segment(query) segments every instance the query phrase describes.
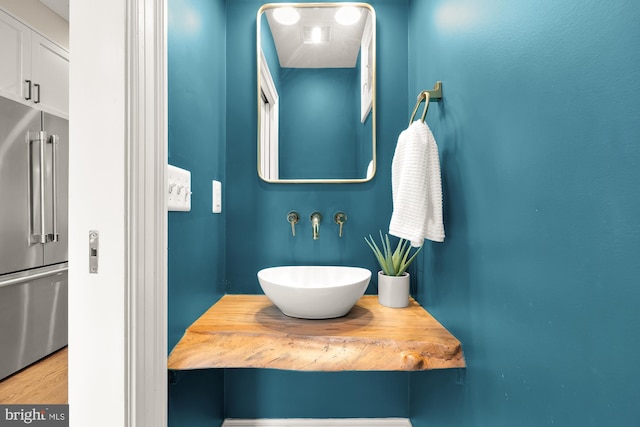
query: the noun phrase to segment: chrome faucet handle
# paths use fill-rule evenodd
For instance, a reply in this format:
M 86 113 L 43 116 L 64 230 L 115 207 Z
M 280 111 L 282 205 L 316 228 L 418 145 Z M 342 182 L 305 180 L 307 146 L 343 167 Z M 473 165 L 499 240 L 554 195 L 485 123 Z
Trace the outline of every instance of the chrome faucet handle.
M 319 238 L 319 228 L 322 217 L 321 213 L 316 211 L 311 214 L 310 218 L 312 225 L 312 234 L 313 240 L 318 240 Z
M 340 212 L 335 213 L 334 218 L 335 223 L 339 225 L 339 237 L 342 237 L 343 226 L 344 224 L 347 220 L 347 216 L 344 212 L 338 211 Z
M 291 224 L 292 234 L 295 238 L 296 233 L 295 232 L 295 224 L 298 223 L 300 218 L 298 213 L 295 211 L 290 211 L 287 215 L 287 221 Z

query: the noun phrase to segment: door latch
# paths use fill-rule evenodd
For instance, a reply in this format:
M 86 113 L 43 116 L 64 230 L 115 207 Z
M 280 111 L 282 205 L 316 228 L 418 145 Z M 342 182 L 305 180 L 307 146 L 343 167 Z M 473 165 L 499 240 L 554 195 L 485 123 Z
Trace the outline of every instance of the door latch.
M 99 254 L 98 256 L 99 240 L 99 232 L 92 229 L 89 233 L 89 274 L 98 274 L 98 260 Z

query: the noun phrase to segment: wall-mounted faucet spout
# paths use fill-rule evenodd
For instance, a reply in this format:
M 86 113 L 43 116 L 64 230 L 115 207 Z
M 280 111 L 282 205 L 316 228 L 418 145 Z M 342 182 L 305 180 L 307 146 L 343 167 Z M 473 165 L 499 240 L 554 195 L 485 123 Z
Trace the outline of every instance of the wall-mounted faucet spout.
M 318 212 L 313 212 L 310 217 L 310 218 L 312 225 L 312 232 L 313 240 L 315 240 L 319 239 L 319 229 L 320 223 L 322 219 L 322 215 Z

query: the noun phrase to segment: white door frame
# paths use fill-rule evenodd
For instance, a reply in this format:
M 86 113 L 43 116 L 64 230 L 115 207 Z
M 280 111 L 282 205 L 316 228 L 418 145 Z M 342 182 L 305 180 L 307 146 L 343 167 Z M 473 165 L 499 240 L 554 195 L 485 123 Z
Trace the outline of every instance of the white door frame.
M 69 397 L 71 426 L 114 427 L 161 427 L 167 425 L 167 220 L 165 196 L 167 155 L 166 106 L 166 0 L 118 0 L 102 1 L 72 0 L 70 6 L 70 136 L 70 206 Z M 88 230 L 100 231 L 99 274 L 88 273 Z
M 166 1 L 150 0 L 128 0 L 127 34 L 128 82 L 127 87 L 128 147 L 128 216 L 127 239 L 128 243 L 127 276 L 129 302 L 128 353 L 128 427 L 154 427 L 167 425 L 167 247 L 166 168 L 168 161 L 167 157 L 166 52 Z
M 258 86 L 259 85 L 260 96 L 264 95 L 266 102 L 259 98 L 261 109 L 268 108 L 267 115 L 263 110 L 259 117 L 259 126 L 260 130 L 258 159 L 259 163 L 259 172 L 261 177 L 267 180 L 279 180 L 279 95 L 263 51 L 260 48 L 259 53 L 260 69 Z

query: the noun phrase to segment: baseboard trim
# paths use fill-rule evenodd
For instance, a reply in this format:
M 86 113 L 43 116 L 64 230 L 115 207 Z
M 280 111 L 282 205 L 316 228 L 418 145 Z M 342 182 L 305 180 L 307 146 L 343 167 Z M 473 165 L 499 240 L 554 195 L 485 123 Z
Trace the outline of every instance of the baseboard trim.
M 406 418 L 348 418 L 344 419 L 332 418 L 330 419 L 226 419 L 223 423 L 221 427 L 412 427 L 410 420 Z

